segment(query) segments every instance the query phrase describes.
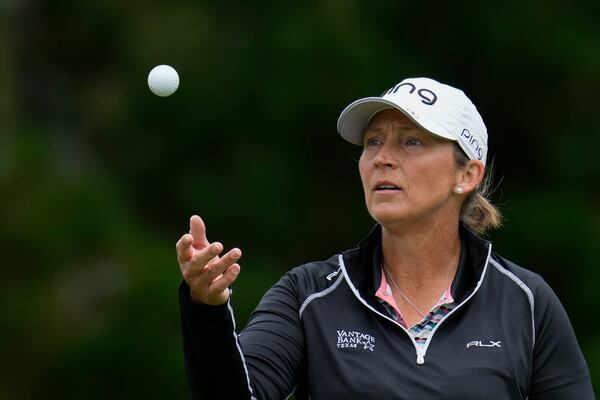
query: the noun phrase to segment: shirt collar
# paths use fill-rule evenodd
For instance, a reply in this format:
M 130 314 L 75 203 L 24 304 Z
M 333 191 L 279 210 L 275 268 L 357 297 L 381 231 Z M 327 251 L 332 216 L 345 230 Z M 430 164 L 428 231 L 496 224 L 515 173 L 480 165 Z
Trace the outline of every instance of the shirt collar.
M 381 283 L 382 274 L 381 267 L 382 258 L 381 241 L 381 226 L 377 223 L 371 231 L 359 244 L 356 257 L 348 260 L 346 267 L 350 278 L 363 297 L 368 300 L 376 300 L 375 294 Z M 467 227 L 462 222 L 459 227 L 459 232 L 461 239 L 461 252 L 457 271 L 451 286 L 451 295 L 455 301 L 462 302 L 474 289 L 484 269 L 490 243 L 476 235 Z

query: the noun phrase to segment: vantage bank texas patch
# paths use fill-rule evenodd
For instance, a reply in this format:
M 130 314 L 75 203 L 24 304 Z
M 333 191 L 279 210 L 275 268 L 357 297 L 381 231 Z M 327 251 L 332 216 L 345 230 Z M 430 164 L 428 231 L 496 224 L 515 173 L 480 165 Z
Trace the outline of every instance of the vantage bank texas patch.
M 375 338 L 371 335 L 363 332 L 352 330 L 337 330 L 337 349 L 354 349 L 373 352 L 375 348 Z

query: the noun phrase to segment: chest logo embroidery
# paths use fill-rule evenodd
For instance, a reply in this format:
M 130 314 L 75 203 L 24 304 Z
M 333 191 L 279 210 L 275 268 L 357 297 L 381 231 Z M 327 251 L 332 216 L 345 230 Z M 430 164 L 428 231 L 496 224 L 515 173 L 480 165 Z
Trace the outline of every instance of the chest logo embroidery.
M 489 341 L 489 343 L 485 343 L 481 341 L 471 341 L 466 344 L 466 348 L 473 347 L 471 346 L 478 347 L 496 347 L 501 348 L 501 341 Z
M 354 348 L 358 349 L 374 351 L 375 343 L 375 338 L 371 335 L 356 331 L 337 330 L 337 348 Z

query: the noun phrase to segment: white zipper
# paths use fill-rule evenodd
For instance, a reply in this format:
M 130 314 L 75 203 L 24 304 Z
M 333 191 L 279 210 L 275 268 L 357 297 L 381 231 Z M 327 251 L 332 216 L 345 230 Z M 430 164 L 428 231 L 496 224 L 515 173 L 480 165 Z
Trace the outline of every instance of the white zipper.
M 339 263 L 343 271 L 346 281 L 355 295 L 367 308 L 397 325 L 408 335 L 415 348 L 417 358 L 415 362 L 419 365 L 423 365 L 425 362 L 425 357 L 427 350 L 435 332 L 444 321 L 457 310 L 470 300 L 479 289 L 484 279 L 491 254 L 492 245 L 490 242 L 488 250 L 488 254 L 484 265 L 484 269 L 480 278 L 473 292 L 462 302 L 453 309 L 438 322 L 425 342 L 422 346 L 418 345 L 416 341 L 409 331 L 403 326 L 393 319 L 379 312 L 366 302 L 352 283 L 346 270 L 344 261 L 342 255 L 339 255 Z
M 422 348 L 420 346 L 417 350 L 417 359 L 416 361 L 418 365 L 422 365 L 425 363 L 424 356 L 425 354 Z

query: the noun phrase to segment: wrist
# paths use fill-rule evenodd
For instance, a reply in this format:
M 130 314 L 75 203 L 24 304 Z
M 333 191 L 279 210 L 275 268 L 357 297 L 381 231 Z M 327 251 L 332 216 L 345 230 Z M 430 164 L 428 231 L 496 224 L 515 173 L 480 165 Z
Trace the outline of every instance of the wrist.
M 193 290 L 190 290 L 190 300 L 194 303 L 204 305 L 214 306 L 218 306 L 223 305 L 227 303 L 230 297 L 232 290 L 229 287 L 218 296 L 214 298 L 202 298 L 196 294 L 195 294 Z

